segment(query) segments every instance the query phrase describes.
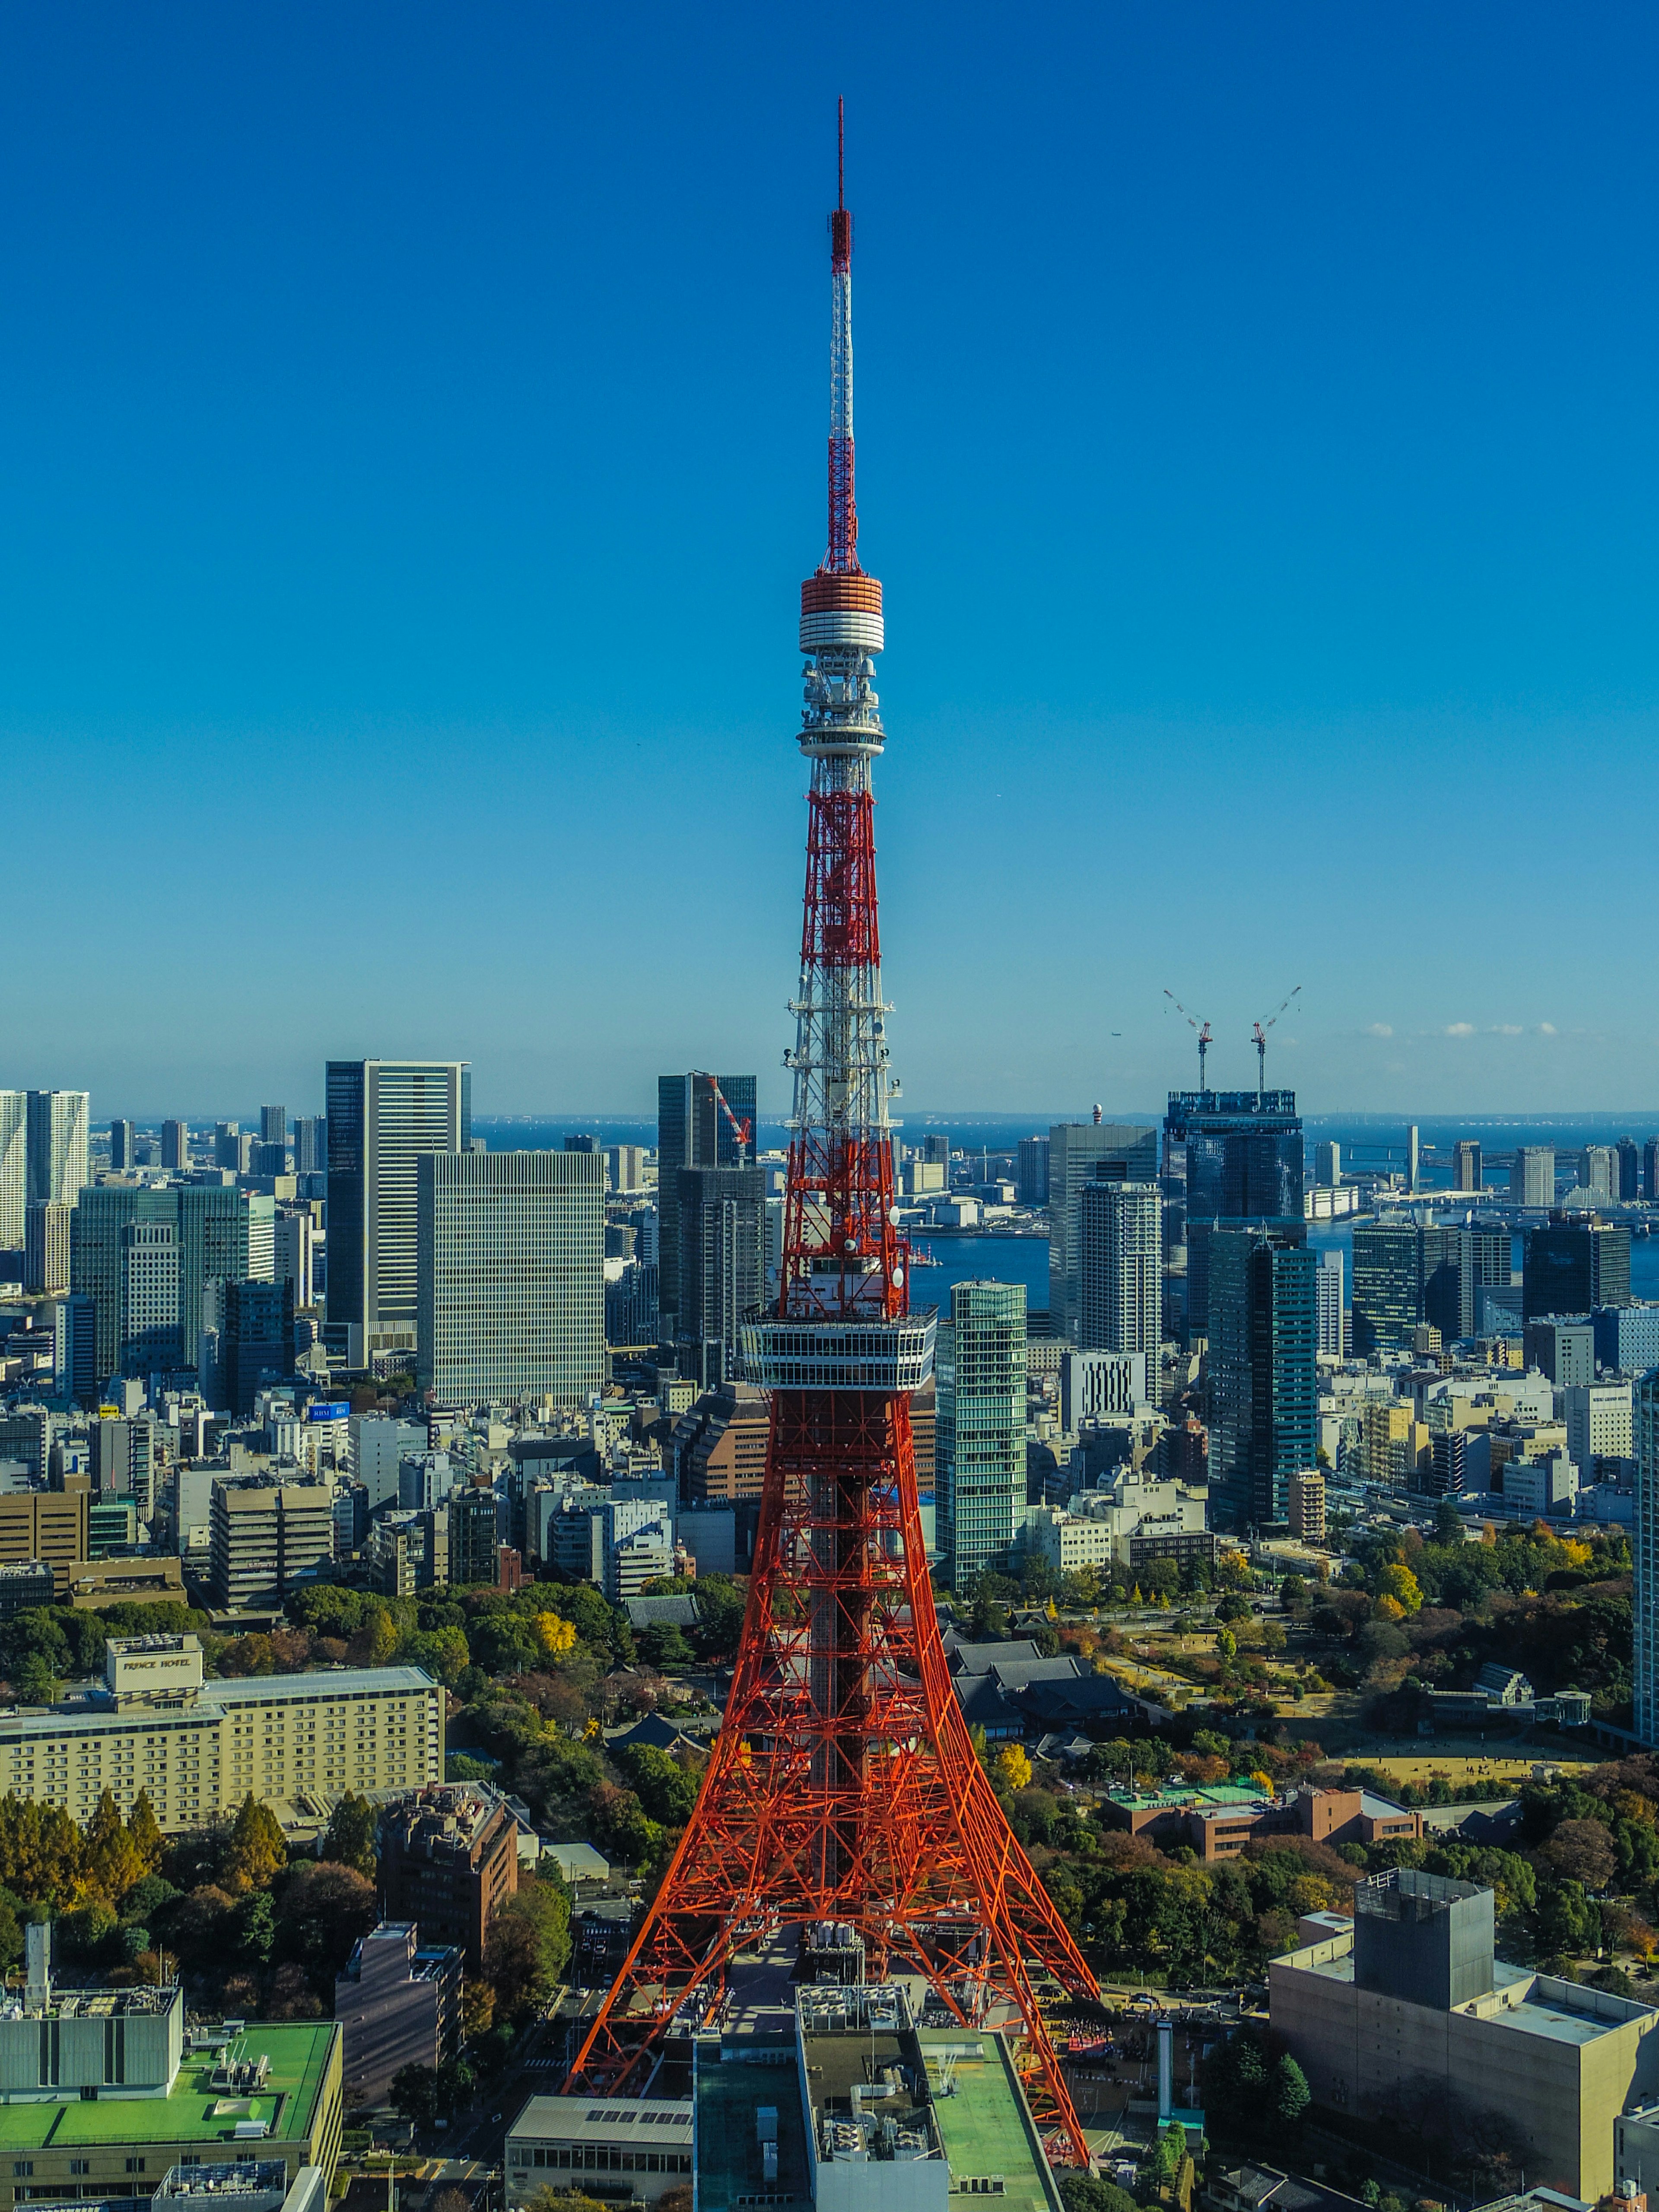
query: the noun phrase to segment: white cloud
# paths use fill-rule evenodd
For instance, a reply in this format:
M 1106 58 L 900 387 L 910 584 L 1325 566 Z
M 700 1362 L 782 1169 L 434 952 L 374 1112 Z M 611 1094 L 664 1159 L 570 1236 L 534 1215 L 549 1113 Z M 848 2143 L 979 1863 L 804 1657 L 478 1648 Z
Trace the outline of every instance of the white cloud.
M 1449 1037 L 1462 1037 L 1474 1035 L 1474 1024 L 1466 1021 L 1446 1025 L 1442 1033 Z
M 1558 1032 L 1555 1025 L 1547 1022 L 1537 1024 L 1537 1033 L 1543 1036 L 1556 1036 Z
M 1378 1038 L 1391 1038 L 1394 1033 L 1391 1025 L 1382 1023 L 1373 1023 L 1368 1026 L 1364 1034 Z
M 1524 1033 L 1522 1026 L 1518 1024 L 1498 1024 L 1494 1026 L 1492 1033 L 1505 1036 L 1519 1036 Z

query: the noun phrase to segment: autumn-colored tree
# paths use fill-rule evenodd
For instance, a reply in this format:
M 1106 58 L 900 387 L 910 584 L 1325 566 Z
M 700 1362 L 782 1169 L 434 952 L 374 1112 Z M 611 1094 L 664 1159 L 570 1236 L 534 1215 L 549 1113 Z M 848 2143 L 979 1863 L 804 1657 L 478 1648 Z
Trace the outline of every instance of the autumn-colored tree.
M 1407 1566 L 1396 1563 L 1382 1568 L 1379 1577 L 1379 1595 L 1397 1601 L 1405 1615 L 1420 1611 L 1423 1602 L 1423 1594 L 1416 1577 Z
M 369 1614 L 349 1640 L 348 1650 L 352 1664 L 362 1666 L 383 1666 L 391 1660 L 398 1644 L 398 1627 L 389 1613 L 382 1608 Z
M 147 1791 L 141 1790 L 128 1820 L 128 1832 L 143 1861 L 143 1873 L 150 1874 L 158 1870 L 164 1849 L 163 1837 Z
M 138 1845 L 124 1823 L 112 1790 L 106 1786 L 87 1830 L 83 1875 L 86 1883 L 112 1903 L 118 1903 L 149 1869 Z
M 287 1863 L 287 1846 L 276 1816 L 249 1791 L 236 1816 L 221 1876 L 222 1886 L 235 1895 L 253 1888 L 264 1888 Z
M 544 1654 L 556 1659 L 565 1656 L 574 1650 L 578 1638 L 574 1624 L 550 1610 L 536 1613 L 532 1624 L 538 1643 Z
M 1034 1771 L 1030 1758 L 1022 1747 L 1016 1744 L 1008 1744 L 998 1751 L 994 1762 L 997 1777 L 1004 1787 L 1012 1792 L 1030 1787 Z
M 0 1884 L 25 1902 L 70 1902 L 82 1881 L 85 1858 L 85 1839 L 72 1816 L 60 1808 L 21 1801 L 9 1793 L 0 1803 Z
M 1544 1844 L 1539 1855 L 1564 1879 L 1581 1882 L 1588 1890 L 1599 1891 L 1611 1880 L 1617 1861 L 1607 1828 L 1601 1822 L 1593 1819 L 1564 1820 Z
M 367 1797 L 348 1791 L 335 1808 L 319 1848 L 319 1860 L 338 1862 L 352 1868 L 372 1881 L 377 1877 L 377 1808 Z

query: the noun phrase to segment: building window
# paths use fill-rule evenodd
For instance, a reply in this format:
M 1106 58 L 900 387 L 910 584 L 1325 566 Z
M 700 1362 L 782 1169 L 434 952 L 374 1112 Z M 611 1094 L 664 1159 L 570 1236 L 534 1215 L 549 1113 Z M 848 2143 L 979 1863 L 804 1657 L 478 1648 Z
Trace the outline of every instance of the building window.
M 83 2159 L 71 2159 L 69 2162 L 69 2170 L 71 2175 L 87 2175 L 89 2172 L 89 2161 Z
M 14 2163 L 14 2175 L 17 2178 L 32 2177 L 33 2171 L 33 2160 L 18 2160 Z
M 143 2157 L 128 2157 L 125 2161 L 125 2171 L 130 2173 L 137 2172 L 141 2173 L 145 2171 L 145 2160 Z

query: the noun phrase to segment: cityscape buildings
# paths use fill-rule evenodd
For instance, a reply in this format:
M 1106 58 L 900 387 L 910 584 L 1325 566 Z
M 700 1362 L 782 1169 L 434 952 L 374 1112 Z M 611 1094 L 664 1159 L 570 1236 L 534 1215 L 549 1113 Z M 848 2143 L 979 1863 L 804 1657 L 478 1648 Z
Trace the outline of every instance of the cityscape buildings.
M 681 1275 L 680 1247 L 680 1173 L 686 1170 L 741 1170 L 753 1168 L 756 1159 L 756 1079 L 752 1075 L 725 1076 L 695 1073 L 660 1076 L 658 1084 L 658 1256 L 660 1325 L 665 1345 L 677 1343 Z
M 1291 1477 L 1316 1464 L 1318 1298 L 1316 1255 L 1267 1224 L 1222 1222 L 1214 1226 L 1211 1248 L 1210 1462 L 1212 1493 L 1230 1525 L 1240 1530 L 1286 1523 Z
M 1082 1348 L 1144 1353 L 1155 1365 L 1162 1340 L 1163 1268 L 1162 1201 L 1158 1184 L 1094 1181 L 1083 1186 L 1079 1218 L 1079 1310 L 1078 1342 Z
M 1081 1214 L 1083 1189 L 1091 1181 L 1155 1183 L 1158 1175 L 1158 1137 L 1156 1129 L 1148 1126 L 1105 1123 L 1098 1120 L 1087 1124 L 1055 1124 L 1048 1133 L 1049 1326 L 1055 1334 L 1076 1342 L 1081 1312 Z
M 966 1590 L 986 1568 L 1008 1564 L 1025 1522 L 1025 1292 L 1023 1285 L 987 1281 L 958 1283 L 952 1289 L 950 1321 L 939 1327 L 936 1355 L 935 1494 L 939 1550 L 947 1558 L 952 1588 Z

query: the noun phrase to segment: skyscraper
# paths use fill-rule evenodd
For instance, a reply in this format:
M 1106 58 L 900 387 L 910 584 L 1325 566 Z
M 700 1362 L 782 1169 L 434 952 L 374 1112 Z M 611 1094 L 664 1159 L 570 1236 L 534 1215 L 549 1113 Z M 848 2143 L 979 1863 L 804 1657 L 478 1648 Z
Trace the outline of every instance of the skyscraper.
M 1524 1246 L 1522 1304 L 1523 1322 L 1552 1316 L 1588 1315 L 1596 1308 L 1627 1306 L 1632 1303 L 1630 1279 L 1630 1230 L 1619 1225 L 1557 1218 L 1527 1233 Z
M 75 1206 L 88 1180 L 88 1094 L 83 1091 L 32 1091 L 27 1095 L 27 1196 L 30 1200 L 56 1202 Z
M 1158 1133 L 1153 1127 L 1099 1122 L 1052 1125 L 1048 1140 L 1049 1195 L 1049 1302 L 1051 1333 L 1076 1342 L 1081 1309 L 1080 1251 L 1082 1192 L 1086 1183 L 1094 1181 L 1154 1182 L 1158 1174 Z
M 136 1165 L 136 1151 L 137 1133 L 136 1124 L 131 1119 L 118 1119 L 110 1123 L 109 1131 L 112 1170 L 128 1171 Z
M 1320 1250 L 1316 1281 L 1318 1331 L 1317 1352 L 1321 1357 L 1340 1359 L 1345 1354 L 1343 1256 L 1340 1247 Z
M 1642 1157 L 1640 1149 L 1633 1139 L 1626 1137 L 1619 1140 L 1615 1148 L 1618 1165 L 1616 1196 L 1621 1202 L 1638 1202 L 1642 1195 Z
M 325 1079 L 328 1135 L 326 1323 L 330 1339 L 351 1367 L 367 1366 L 376 1351 L 415 1348 L 417 1307 L 416 1224 L 417 1161 L 422 1155 L 465 1153 L 471 1146 L 471 1071 L 468 1064 L 364 1060 L 327 1063 Z
M 319 1115 L 299 1117 L 295 1123 L 295 1169 L 298 1174 L 325 1174 L 328 1164 L 326 1117 Z
M 1026 1304 L 1024 1285 L 984 1281 L 959 1283 L 952 1289 L 950 1322 L 939 1328 L 935 1364 L 937 1401 L 935 1486 L 939 1550 L 948 1558 L 952 1589 L 964 1590 L 983 1570 L 1006 1565 L 1024 1528 L 1026 1498 L 1025 1438 Z
M 1555 1155 L 1552 1146 L 1522 1146 L 1516 1149 L 1510 1173 L 1511 1194 L 1516 1203 L 1525 1206 L 1548 1208 L 1554 1205 Z
M 0 1091 L 0 1251 L 18 1252 L 24 1249 L 25 1216 L 28 1196 L 27 1151 L 27 1093 L 20 1090 Z
M 260 1108 L 260 1142 L 285 1146 L 288 1140 L 287 1114 L 285 1106 L 281 1104 L 266 1104 Z
M 1454 1188 L 1460 1192 L 1474 1192 L 1482 1188 L 1482 1156 L 1480 1144 L 1472 1140 L 1457 1140 L 1454 1146 Z
M 48 1201 L 36 1201 L 27 1206 L 25 1228 L 25 1288 L 32 1292 L 66 1291 L 70 1285 L 70 1233 L 75 1208 Z
M 1080 1347 L 1146 1354 L 1148 1388 L 1156 1390 L 1162 1331 L 1162 1200 L 1157 1183 L 1094 1182 L 1083 1186 L 1079 1225 Z
M 676 1176 L 676 1226 L 678 1253 L 678 1283 L 673 1322 L 673 1346 L 678 1376 L 708 1388 L 734 1381 L 739 1366 L 742 1326 L 761 1307 L 766 1291 L 766 1194 L 764 1172 L 757 1166 L 726 1168 L 680 1168 Z
M 131 1315 L 123 1241 L 126 1228 L 140 1223 L 165 1223 L 173 1231 L 176 1275 L 175 1322 L 180 1355 L 167 1364 L 190 1366 L 198 1361 L 208 1285 L 271 1275 L 273 1262 L 273 1200 L 222 1186 L 187 1186 L 149 1190 L 107 1185 L 88 1189 L 73 1212 L 70 1233 L 70 1282 L 74 1291 L 90 1299 L 94 1311 L 96 1377 L 100 1383 L 125 1370 L 141 1372 L 128 1333 Z M 147 1329 L 166 1325 L 149 1307 L 146 1289 Z
M 289 1281 L 246 1280 L 226 1284 L 222 1356 L 224 1393 L 228 1410 L 240 1416 L 252 1413 L 258 1391 L 267 1383 L 282 1382 L 294 1374 L 295 1350 L 293 1285 Z
M 134 1376 L 181 1368 L 184 1363 L 180 1322 L 179 1241 L 174 1220 L 154 1218 L 129 1219 L 120 1230 L 118 1307 L 122 1370 Z
M 674 1344 L 680 1277 L 678 1173 L 683 1169 L 737 1169 L 753 1166 L 756 1159 L 757 1087 L 755 1077 L 691 1073 L 659 1077 L 658 1201 L 660 1317 L 665 1346 Z
M 426 1153 L 417 1166 L 417 1377 L 442 1406 L 459 1407 L 546 1395 L 568 1406 L 580 1406 L 604 1388 L 604 1162 L 596 1153 L 535 1152 Z
M 1476 1334 L 1481 1287 L 1508 1285 L 1510 1273 L 1510 1234 L 1507 1227 L 1463 1224 L 1420 1224 L 1402 1216 L 1356 1224 L 1353 1233 L 1352 1324 L 1355 1356 L 1413 1350 L 1414 1330 L 1425 1322 L 1437 1328 L 1446 1344 Z
M 1186 1325 L 1189 1340 L 1208 1334 L 1210 1240 L 1213 1226 L 1223 1222 L 1255 1221 L 1278 1224 L 1292 1242 L 1304 1237 L 1304 1142 L 1293 1091 L 1170 1093 L 1163 1132 L 1166 1243 L 1186 1252 Z
M 163 1121 L 161 1131 L 161 1165 L 166 1170 L 177 1172 L 187 1171 L 191 1164 L 190 1142 L 187 1125 L 183 1120 L 171 1119 Z
M 1019 1205 L 1031 1208 L 1048 1205 L 1049 1195 L 1049 1139 L 1046 1136 L 1034 1135 L 1018 1139 L 1017 1159 L 1017 1187 Z
M 1238 1531 L 1287 1522 L 1290 1476 L 1317 1463 L 1317 1312 L 1316 1256 L 1304 1245 L 1287 1243 L 1283 1232 L 1258 1224 L 1220 1223 L 1212 1231 L 1211 1249 L 1209 1364 L 1211 1483 L 1223 1516 Z

